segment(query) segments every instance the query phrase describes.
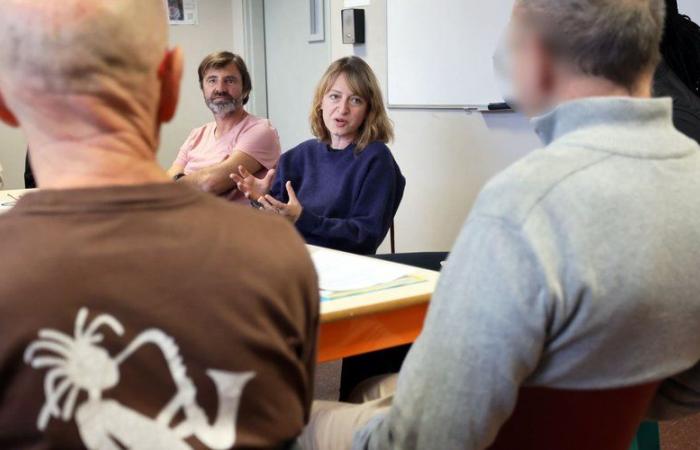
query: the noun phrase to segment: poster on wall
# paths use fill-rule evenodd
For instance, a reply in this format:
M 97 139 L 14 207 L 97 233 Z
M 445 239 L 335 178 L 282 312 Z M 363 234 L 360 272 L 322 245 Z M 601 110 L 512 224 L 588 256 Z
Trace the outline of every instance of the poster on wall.
M 198 23 L 197 0 L 167 0 L 167 5 L 169 17 L 169 21 L 171 25 L 195 25 Z

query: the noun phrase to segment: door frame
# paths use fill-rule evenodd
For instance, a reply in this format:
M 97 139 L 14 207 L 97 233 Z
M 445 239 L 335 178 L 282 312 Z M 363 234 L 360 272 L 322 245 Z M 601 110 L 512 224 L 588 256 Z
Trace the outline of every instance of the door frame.
M 246 109 L 252 114 L 261 117 L 268 117 L 267 80 L 264 0 L 232 0 L 234 41 L 233 46 L 234 52 L 242 56 L 245 61 L 251 76 L 253 89 Z

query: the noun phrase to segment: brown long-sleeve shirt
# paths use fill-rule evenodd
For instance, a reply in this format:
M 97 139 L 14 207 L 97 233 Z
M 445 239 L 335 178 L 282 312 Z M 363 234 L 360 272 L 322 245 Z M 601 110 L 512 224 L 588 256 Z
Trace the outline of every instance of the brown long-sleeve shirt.
M 226 448 L 279 448 L 300 434 L 310 409 L 319 307 L 316 278 L 308 253 L 293 228 L 280 219 L 200 193 L 182 184 L 156 184 L 139 186 L 38 192 L 24 196 L 14 209 L 0 217 L 0 449 L 132 448 L 154 450 Z

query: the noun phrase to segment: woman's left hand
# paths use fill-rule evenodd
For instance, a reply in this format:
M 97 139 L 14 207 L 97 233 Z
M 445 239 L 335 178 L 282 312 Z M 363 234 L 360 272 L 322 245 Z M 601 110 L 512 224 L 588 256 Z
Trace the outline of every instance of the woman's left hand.
M 270 195 L 266 195 L 258 200 L 258 201 L 262 206 L 265 211 L 273 212 L 285 217 L 293 223 L 297 221 L 301 215 L 303 208 L 297 197 L 295 192 L 291 184 L 291 181 L 287 181 L 285 186 L 289 197 L 289 202 L 285 204 L 285 203 L 279 201 Z

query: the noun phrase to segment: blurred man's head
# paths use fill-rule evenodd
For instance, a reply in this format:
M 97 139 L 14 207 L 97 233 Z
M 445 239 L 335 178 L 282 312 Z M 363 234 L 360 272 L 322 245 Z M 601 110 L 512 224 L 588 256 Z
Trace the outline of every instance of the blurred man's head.
M 554 106 L 565 97 L 562 93 L 582 87 L 581 97 L 586 96 L 586 89 L 594 95 L 596 85 L 607 91 L 634 95 L 649 91 L 654 70 L 660 59 L 659 49 L 664 23 L 665 0 L 516 0 L 513 15 L 510 43 L 512 59 L 512 73 L 515 92 L 521 109 L 531 115 L 540 113 Z
M 181 63 L 180 52 L 167 52 L 167 23 L 164 2 L 160 0 L 1 0 L 0 5 L 0 87 L 0 119 L 11 125 L 20 125 L 27 135 L 33 149 L 55 142 L 90 139 L 101 134 L 127 133 L 153 150 L 157 147 L 159 125 L 173 116 L 177 100 Z

